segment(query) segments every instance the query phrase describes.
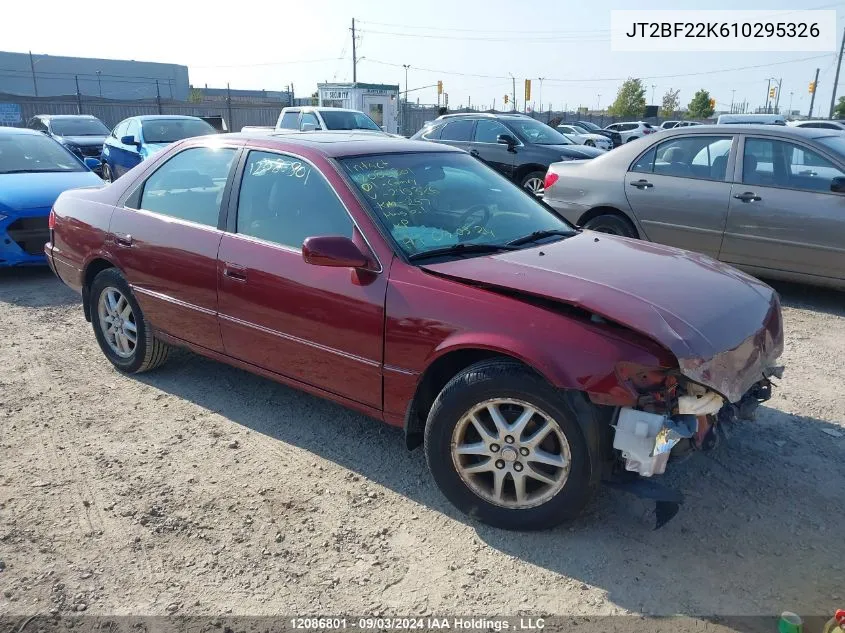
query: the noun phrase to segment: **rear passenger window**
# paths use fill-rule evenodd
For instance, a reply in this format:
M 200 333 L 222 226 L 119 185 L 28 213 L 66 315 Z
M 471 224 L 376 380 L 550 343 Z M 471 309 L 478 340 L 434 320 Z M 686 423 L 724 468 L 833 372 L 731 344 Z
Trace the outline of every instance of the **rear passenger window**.
M 631 168 L 631 171 L 635 172 L 652 173 L 656 152 L 655 148 L 652 148 L 638 159 Z
M 298 120 L 299 116 L 299 112 L 287 112 L 283 115 L 278 127 L 284 129 L 299 129 Z
M 322 175 L 309 164 L 294 157 L 281 154 L 253 151 L 249 155 L 245 168 L 238 201 L 237 226 L 238 233 L 301 250 L 304 240 L 309 237 L 330 235 L 351 237 L 353 225 L 350 217 L 331 186 Z
M 439 140 L 464 141 L 470 141 L 472 137 L 472 133 L 474 121 L 470 120 L 458 120 L 447 123 L 444 127 Z
M 210 148 L 203 147 L 188 149 L 179 153 L 165 163 L 148 178 L 143 187 L 140 205 L 142 209 L 163 215 L 212 227 L 217 227 L 220 207 L 224 190 L 235 154 L 235 150 L 231 148 Z

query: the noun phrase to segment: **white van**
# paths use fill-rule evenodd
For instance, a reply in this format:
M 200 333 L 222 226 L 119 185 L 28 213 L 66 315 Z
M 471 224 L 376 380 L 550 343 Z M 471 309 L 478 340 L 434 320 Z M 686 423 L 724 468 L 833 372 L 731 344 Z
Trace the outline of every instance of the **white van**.
M 721 114 L 717 120 L 717 124 L 751 124 L 774 125 L 781 125 L 785 126 L 786 122 L 784 116 L 779 114 Z

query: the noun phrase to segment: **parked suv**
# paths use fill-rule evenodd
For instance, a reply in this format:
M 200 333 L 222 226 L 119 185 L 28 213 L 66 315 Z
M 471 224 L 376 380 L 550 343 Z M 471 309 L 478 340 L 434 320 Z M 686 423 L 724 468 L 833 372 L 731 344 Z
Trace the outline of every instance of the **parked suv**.
M 37 115 L 28 120 L 27 127 L 34 130 L 39 131 L 55 139 L 79 158 L 93 157 L 99 159 L 102 153 L 104 140 L 109 134 L 109 129 L 96 117 L 89 115 Z
M 275 129 L 280 130 L 320 131 L 364 131 L 382 134 L 387 134 L 381 127 L 366 114 L 358 110 L 329 107 L 302 106 L 304 107 L 289 107 L 283 108 L 279 116 Z
M 491 166 L 517 184 L 540 196 L 544 194 L 544 178 L 549 165 L 556 162 L 593 158 L 604 153 L 603 150 L 574 143 L 548 125 L 524 115 L 464 114 L 443 115 L 412 136 L 411 140 L 424 140 L 447 144 L 464 150 Z
M 615 148 L 623 144 L 620 134 L 618 132 L 604 129 L 590 121 L 577 120 L 572 122 L 562 122 L 562 123 L 574 125 L 583 128 L 589 132 L 604 135 L 611 139 Z
M 613 124 L 606 127 L 606 130 L 619 133 L 623 144 L 644 136 L 658 131 L 659 129 L 646 122 L 623 122 Z

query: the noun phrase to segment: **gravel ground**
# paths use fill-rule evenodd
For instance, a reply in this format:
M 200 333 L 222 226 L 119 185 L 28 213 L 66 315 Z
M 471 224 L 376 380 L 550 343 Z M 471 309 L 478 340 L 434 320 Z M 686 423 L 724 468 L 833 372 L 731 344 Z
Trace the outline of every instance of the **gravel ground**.
M 845 605 L 843 515 L 845 427 L 845 294 L 778 284 L 784 302 L 787 375 L 756 421 L 737 426 L 730 442 L 675 467 L 664 479 L 686 492 L 687 504 L 666 527 L 652 532 L 653 517 L 647 504 L 615 491 L 604 491 L 582 519 L 546 533 L 506 533 L 469 521 L 450 506 L 431 483 L 421 451 L 406 452 L 401 432 L 335 405 L 189 353 L 179 353 L 160 371 L 131 378 L 117 373 L 101 355 L 77 297 L 45 270 L 0 271 L 0 614 L 70 613 L 113 614 L 489 614 L 772 614 L 787 609 L 806 614 L 828 614 Z

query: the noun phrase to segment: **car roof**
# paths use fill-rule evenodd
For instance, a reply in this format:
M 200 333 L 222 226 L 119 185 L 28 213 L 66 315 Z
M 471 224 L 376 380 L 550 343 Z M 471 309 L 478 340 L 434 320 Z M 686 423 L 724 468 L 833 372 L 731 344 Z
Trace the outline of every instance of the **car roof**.
M 731 134 L 739 133 L 754 134 L 768 133 L 797 138 L 816 138 L 842 134 L 834 130 L 815 128 L 807 128 L 767 124 L 705 124 L 681 128 L 674 128 L 667 130 L 665 134 L 661 133 L 660 138 L 665 139 L 675 135 L 704 134 L 720 133 Z
M 447 145 L 422 141 L 412 141 L 407 139 L 355 132 L 340 132 L 324 133 L 316 131 L 304 132 L 292 130 L 290 131 L 279 131 L 269 134 L 257 134 L 249 132 L 227 135 L 233 138 L 244 139 L 257 142 L 264 146 L 271 142 L 276 141 L 281 149 L 295 144 L 318 152 L 329 158 L 341 158 L 351 156 L 397 153 L 448 152 L 460 153 L 464 151 Z
M 40 131 L 34 130 L 26 128 L 8 127 L 0 126 L 0 136 L 25 135 L 34 135 L 45 136 Z
M 821 119 L 809 119 L 807 120 L 794 121 L 792 125 L 798 126 L 809 123 L 832 123 L 840 125 L 845 125 L 845 120 Z
M 59 115 L 51 114 L 40 114 L 35 116 L 32 118 L 37 118 L 54 120 L 77 119 L 94 119 L 99 120 L 96 116 L 87 114 L 66 115 L 66 114 Z
M 202 120 L 201 118 L 196 116 L 182 115 L 137 115 L 139 116 L 127 117 L 130 119 L 135 119 L 140 121 L 155 120 L 172 120 L 176 119 L 181 120 Z
M 446 120 L 454 118 L 485 118 L 502 119 L 515 120 L 528 118 L 534 120 L 533 118 L 525 114 L 517 113 L 471 113 L 452 113 L 438 116 L 434 121 Z
M 361 111 L 353 108 L 345 108 L 326 106 L 290 106 L 283 108 L 282 112 L 291 111 L 326 111 L 349 112 L 361 113 Z

